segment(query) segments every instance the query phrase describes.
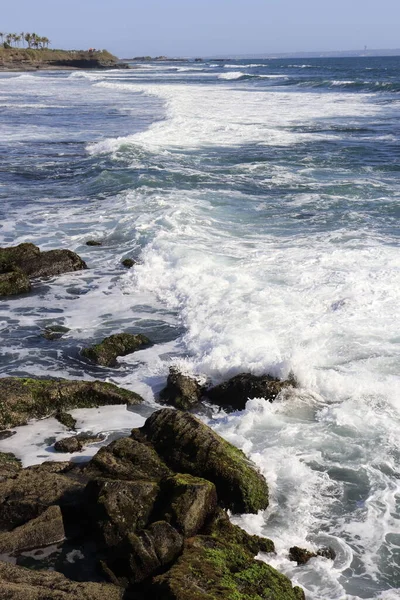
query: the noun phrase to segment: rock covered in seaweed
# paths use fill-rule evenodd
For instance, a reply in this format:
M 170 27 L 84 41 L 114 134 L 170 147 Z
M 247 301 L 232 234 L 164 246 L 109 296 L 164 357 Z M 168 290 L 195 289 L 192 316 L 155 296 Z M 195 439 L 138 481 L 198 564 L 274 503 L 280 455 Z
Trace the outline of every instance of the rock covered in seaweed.
M 30 281 L 28 277 L 21 269 L 16 268 L 5 272 L 0 272 L 0 296 L 12 296 L 20 294 L 29 292 L 31 289 L 31 285 Z M 1 264 L 0 267 L 1 270 Z
M 41 252 L 38 247 L 30 243 L 25 243 L 12 247 L 0 248 L 0 264 L 3 269 L 7 268 L 12 269 L 19 268 L 28 278 L 46 277 L 53 276 L 69 272 L 86 269 L 87 265 L 77 254 L 69 250 L 63 249 L 59 249 Z
M 88 408 L 107 405 L 119 404 L 136 405 L 144 401 L 138 394 L 109 383 L 93 381 L 43 380 L 39 379 L 6 377 L 0 379 L 0 430 L 26 424 L 29 419 L 53 416 L 72 408 Z
M 181 410 L 188 410 L 197 404 L 200 400 L 202 395 L 203 389 L 196 379 L 183 374 L 175 367 L 171 367 L 169 373 L 166 387 L 161 391 L 160 396 L 161 401 L 176 407 Z
M 268 375 L 256 376 L 249 373 L 242 373 L 206 391 L 205 394 L 212 402 L 228 410 L 244 410 L 247 400 L 255 398 L 263 398 L 271 402 L 273 402 L 282 389 L 293 386 L 294 381 L 281 381 Z
M 162 409 L 152 414 L 140 431 L 153 446 L 157 452 L 170 468 L 178 472 L 188 473 L 208 480 L 215 484 L 220 504 L 236 513 L 255 513 L 266 508 L 268 504 L 268 487 L 264 478 L 246 457 L 243 452 L 224 440 L 200 421 L 190 414 L 172 409 Z M 131 435 L 138 436 L 134 429 Z
M 65 537 L 65 533 L 62 515 L 60 507 L 56 505 L 52 505 L 37 517 L 20 526 L 13 529 L 12 531 L 0 533 L 0 554 L 8 553 L 13 554 L 40 548 L 61 542 Z
M 145 336 L 141 334 L 134 334 L 123 333 L 112 335 L 106 338 L 100 343 L 88 348 L 84 348 L 81 353 L 83 356 L 102 366 L 115 366 L 117 363 L 116 359 L 120 356 L 125 356 L 132 353 L 141 348 L 151 344 L 150 340 Z

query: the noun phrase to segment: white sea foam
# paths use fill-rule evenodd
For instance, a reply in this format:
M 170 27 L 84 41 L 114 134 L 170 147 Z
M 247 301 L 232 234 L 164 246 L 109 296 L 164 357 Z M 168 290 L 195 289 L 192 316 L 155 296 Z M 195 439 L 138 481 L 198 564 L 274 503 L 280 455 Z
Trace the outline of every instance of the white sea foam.
M 218 75 L 219 80 L 220 79 L 231 80 L 239 79 L 243 78 L 246 74 L 241 72 L 235 71 L 230 71 L 232 72 L 223 73 Z

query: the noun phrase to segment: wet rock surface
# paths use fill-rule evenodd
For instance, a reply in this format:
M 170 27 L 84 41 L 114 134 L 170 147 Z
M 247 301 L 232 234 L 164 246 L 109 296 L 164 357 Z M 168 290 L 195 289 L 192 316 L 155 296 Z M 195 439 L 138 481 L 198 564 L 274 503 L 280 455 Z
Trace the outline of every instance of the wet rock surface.
M 268 375 L 260 376 L 256 376 L 248 373 L 244 373 L 236 376 L 206 391 L 205 395 L 215 404 L 222 407 L 227 410 L 244 410 L 247 400 L 257 398 L 263 398 L 271 402 L 273 402 L 279 393 L 284 389 L 294 385 L 294 381 L 281 381 Z
M 51 326 L 47 326 L 43 332 L 42 336 L 46 339 L 50 341 L 61 339 L 64 335 L 70 331 L 68 328 L 60 325 L 53 325 Z
M 153 413 L 140 431 L 153 446 L 157 452 L 171 469 L 207 479 L 215 484 L 220 504 L 236 513 L 254 513 L 267 508 L 268 504 L 268 487 L 266 481 L 241 451 L 221 438 L 192 415 L 171 409 L 163 409 Z M 134 429 L 132 436 L 137 435 Z
M 16 268 L 7 272 L 0 272 L 0 296 L 12 296 L 20 294 L 29 292 L 31 289 L 31 285 L 30 281 L 28 277 L 24 272 Z M 0 267 L 1 270 L 1 264 Z
M 188 410 L 196 405 L 200 401 L 203 391 L 203 387 L 199 384 L 197 380 L 181 373 L 178 369 L 171 367 L 169 373 L 166 387 L 160 392 L 160 400 L 181 410 Z
M 111 367 L 117 364 L 117 357 L 121 356 L 125 356 L 151 344 L 150 340 L 145 336 L 141 334 L 134 334 L 122 333 L 112 335 L 106 338 L 100 343 L 91 347 L 84 348 L 81 353 L 84 357 L 102 366 L 106 366 Z
M 54 445 L 55 451 L 65 453 L 72 453 L 81 451 L 85 447 L 90 444 L 101 442 L 105 437 L 101 435 L 91 435 L 83 433 L 75 436 L 71 436 L 57 441 Z
M 11 270 L 19 269 L 29 278 L 47 277 L 54 276 L 87 268 L 86 263 L 76 254 L 69 250 L 59 249 L 41 252 L 39 248 L 33 244 L 29 243 L 24 243 L 17 246 L 4 248 L 0 248 L 0 268 L 4 273 L 6 269 Z
M 121 261 L 121 264 L 126 268 L 132 268 L 136 263 L 137 265 L 136 261 L 130 258 L 126 258 Z
M 0 430 L 26 424 L 29 419 L 56 416 L 71 408 L 89 408 L 100 406 L 118 404 L 136 405 L 144 401 L 139 395 L 109 383 L 97 381 L 88 382 L 84 381 L 48 380 L 25 378 L 0 378 Z
M 75 597 L 90 600 L 124 599 L 233 600 L 304 600 L 302 589 L 292 587 L 290 580 L 265 563 L 253 559 L 260 552 L 274 552 L 272 540 L 250 535 L 231 523 L 223 507 L 254 512 L 268 503 L 268 487 L 263 477 L 241 452 L 226 442 L 190 414 L 170 409 L 162 409 L 151 416 L 142 428 L 133 430 L 131 437 L 119 439 L 104 447 L 84 467 L 70 463 L 46 463 L 25 469 L 18 467 L 0 482 L 0 551 L 22 563 L 41 548 L 52 544 L 43 554 L 46 558 L 41 568 L 51 568 L 58 572 L 32 570 L 0 562 L 0 588 L 12 599 L 57 600 Z M 79 556 L 79 568 L 74 572 L 68 556 Z
M 22 467 L 20 460 L 16 458 L 14 454 L 10 453 L 6 453 L 0 452 L 0 481 L 5 478 L 17 474 Z

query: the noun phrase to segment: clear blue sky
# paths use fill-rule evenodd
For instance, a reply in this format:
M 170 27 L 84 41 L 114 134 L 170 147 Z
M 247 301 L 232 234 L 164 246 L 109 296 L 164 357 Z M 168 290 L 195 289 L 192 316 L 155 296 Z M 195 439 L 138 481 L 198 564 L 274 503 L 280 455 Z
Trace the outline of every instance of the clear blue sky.
M 195 0 L 141 0 L 14 0 L 1 10 L 0 31 L 13 32 L 32 31 L 50 38 L 53 47 L 70 48 L 106 47 L 119 56 L 144 55 L 205 56 L 215 54 L 254 54 L 276 52 L 361 49 L 366 45 L 370 48 L 400 48 L 400 0 Z

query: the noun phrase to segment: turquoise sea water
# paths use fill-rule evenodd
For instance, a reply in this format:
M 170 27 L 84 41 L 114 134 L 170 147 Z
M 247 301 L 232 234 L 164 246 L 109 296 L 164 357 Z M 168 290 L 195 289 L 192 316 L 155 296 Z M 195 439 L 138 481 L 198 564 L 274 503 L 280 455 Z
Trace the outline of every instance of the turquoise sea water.
M 271 405 L 262 399 L 250 401 L 245 411 L 231 415 L 217 413 L 207 421 L 222 435 L 244 449 L 263 470 L 271 487 L 272 507 L 264 514 L 236 519 L 250 531 L 274 538 L 278 552 L 271 562 L 305 588 L 309 600 L 398 598 L 400 593 L 399 378 L 400 339 L 399 176 L 400 58 L 308 59 L 143 64 L 129 71 L 0 74 L 0 246 L 32 241 L 42 248 L 66 247 L 76 251 L 88 262 L 91 270 L 37 283 L 31 295 L 0 301 L 0 374 L 104 378 L 139 392 L 146 398 L 145 412 L 153 409 L 171 363 L 215 383 L 241 371 L 296 377 L 300 387 Z M 122 360 L 117 370 L 91 366 L 80 358 L 79 348 L 121 330 L 146 333 L 156 345 Z M 46 442 L 56 424 L 42 424 L 19 448 L 26 463 L 44 460 L 49 453 Z M 313 548 L 330 544 L 338 553 L 334 563 L 319 557 L 300 569 L 287 559 L 287 549 L 294 544 Z M 86 414 L 85 426 L 101 428 L 113 435 L 131 426 L 130 415 L 124 414 L 114 421 L 106 410 L 95 417 Z M 71 330 L 64 339 L 52 343 L 40 336 L 45 325 L 62 324 Z M 119 263 L 127 256 L 140 263 L 128 272 Z M 103 239 L 102 247 L 86 247 L 86 240 Z

